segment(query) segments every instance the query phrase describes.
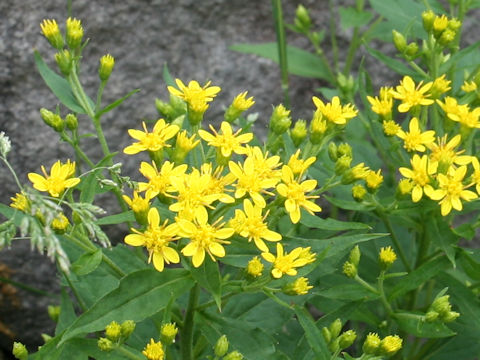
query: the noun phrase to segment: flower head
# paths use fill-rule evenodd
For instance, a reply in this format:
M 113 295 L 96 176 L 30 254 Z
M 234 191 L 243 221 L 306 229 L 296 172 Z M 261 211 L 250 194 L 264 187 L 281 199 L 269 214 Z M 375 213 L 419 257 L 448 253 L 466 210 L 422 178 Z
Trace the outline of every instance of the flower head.
M 241 93 L 235 97 L 232 103 L 232 107 L 240 111 L 244 111 L 248 109 L 255 104 L 255 102 L 252 97 L 247 98 L 247 96 L 248 92 L 246 91 Z
M 172 224 L 168 225 L 168 219 L 162 224 L 160 224 L 160 216 L 158 210 L 155 208 L 151 208 L 148 213 L 148 225 L 145 231 L 142 232 L 133 228 L 131 229 L 134 233 L 126 236 L 124 241 L 129 245 L 134 246 L 145 246 L 149 254 L 149 262 L 153 261 L 154 267 L 159 271 L 163 271 L 165 262 L 166 264 L 177 263 L 181 260 L 176 250 L 169 246 L 171 242 L 177 240 L 178 227 L 177 224 Z
M 13 197 L 9 199 L 13 202 L 9 205 L 11 207 L 24 212 L 27 213 L 30 211 L 30 202 L 26 195 L 22 192 L 23 193 L 16 193 L 14 197 Z
M 396 135 L 404 141 L 404 148 L 408 151 L 415 151 L 424 152 L 426 149 L 425 145 L 429 145 L 434 142 L 435 130 L 429 130 L 422 133 L 418 123 L 418 118 L 414 117 L 410 120 L 409 127 L 409 131 L 407 132 L 399 130 Z
M 58 25 L 56 20 L 44 19 L 40 26 L 41 30 L 43 34 L 54 48 L 61 50 L 64 45 L 64 41 Z
M 137 191 L 133 191 L 133 197 L 131 198 L 126 195 L 122 196 L 127 205 L 133 210 L 135 217 L 138 222 L 142 224 L 146 223 L 147 217 L 150 207 L 150 201 L 151 199 L 146 196 L 144 198 L 138 195 Z
M 109 54 L 106 54 L 101 57 L 99 63 L 100 61 L 99 71 L 98 69 L 100 80 L 104 81 L 108 80 L 113 70 L 115 63 L 114 57 Z
M 430 161 L 439 163 L 439 172 L 444 172 L 440 169 L 448 169 L 452 164 L 461 165 L 468 165 L 471 161 L 472 157 L 467 155 L 461 155 L 466 150 L 455 151 L 456 147 L 460 144 L 461 140 L 461 135 L 458 134 L 451 139 L 447 142 L 448 135 L 443 136 L 438 138 L 436 143 L 432 143 L 428 146 L 431 152 L 430 155 Z
M 124 153 L 131 155 L 144 151 L 154 152 L 170 146 L 167 141 L 176 135 L 180 128 L 176 125 L 167 124 L 164 119 L 159 119 L 155 124 L 152 132 L 148 131 L 144 122 L 142 123 L 143 125 L 144 131 L 133 129 L 129 129 L 128 132 L 131 137 L 138 141 L 129 146 L 124 149 Z
M 356 116 L 358 112 L 352 104 L 341 105 L 340 100 L 338 96 L 333 96 L 331 103 L 325 103 L 317 97 L 313 97 L 313 101 L 316 106 L 318 111 L 330 122 L 339 125 L 344 125 L 352 118 Z
M 162 343 L 160 341 L 156 342 L 152 339 L 150 339 L 150 343 L 146 345 L 146 346 L 142 352 L 143 356 L 144 354 L 148 360 L 163 360 L 165 355 Z
M 476 90 L 477 90 L 477 84 L 473 81 L 468 82 L 466 79 L 461 87 L 461 89 L 465 92 L 472 92 Z
M 71 188 L 75 186 L 80 182 L 80 178 L 74 178 L 75 170 L 75 162 L 71 162 L 68 160 L 64 165 L 59 161 L 55 162 L 51 168 L 50 175 L 48 175 L 44 166 L 41 167 L 44 176 L 34 173 L 29 173 L 28 176 L 29 180 L 33 183 L 34 188 L 40 191 L 48 191 L 51 196 L 58 197 L 63 193 L 65 189 Z
M 388 118 L 390 117 L 393 105 L 393 97 L 391 93 L 392 88 L 383 87 L 380 91 L 380 97 L 375 97 L 367 96 L 367 99 L 371 105 L 372 111 L 379 115 L 383 118 Z
M 312 164 L 316 162 L 316 157 L 310 157 L 306 159 L 299 159 L 300 155 L 300 149 L 298 149 L 295 154 L 291 155 L 288 162 L 288 166 L 292 171 L 295 177 L 296 176 L 302 177 L 303 175 Z
M 428 98 L 429 95 L 427 93 L 431 88 L 434 83 L 430 82 L 422 86 L 422 81 L 416 86 L 412 78 L 405 75 L 399 86 L 396 87 L 396 91 L 392 90 L 392 94 L 394 98 L 403 101 L 398 107 L 398 112 L 408 112 L 412 108 L 419 105 L 431 105 L 434 101 Z
M 398 336 L 396 335 L 389 335 L 382 339 L 379 345 L 378 349 L 380 354 L 388 356 L 392 356 L 401 349 L 403 340 Z
M 176 143 L 172 157 L 177 164 L 182 163 L 187 155 L 192 150 L 199 144 L 200 140 L 195 140 L 196 134 L 194 134 L 190 137 L 188 137 L 186 129 L 182 131 L 177 133 Z
M 71 49 L 75 49 L 81 45 L 81 43 L 84 33 L 84 31 L 80 20 L 73 18 L 69 17 L 66 22 L 66 40 L 67 44 Z
M 193 221 L 186 220 L 181 218 L 177 220 L 180 236 L 191 240 L 181 251 L 185 256 L 192 257 L 192 262 L 194 267 L 199 267 L 204 261 L 206 252 L 213 261 L 216 261 L 215 257 L 225 257 L 225 250 L 222 244 L 229 244 L 230 242 L 225 240 L 234 235 L 234 229 L 229 227 L 224 227 L 224 223 L 221 223 L 222 218 L 220 218 L 212 224 L 208 224 L 208 212 L 205 210 L 196 212 Z
M 394 136 L 398 134 L 398 133 L 401 129 L 400 125 L 398 124 L 393 120 L 384 120 L 382 124 L 385 135 L 390 136 Z
M 286 198 L 285 203 L 285 207 L 293 224 L 297 224 L 300 219 L 300 208 L 303 208 L 312 215 L 316 212 L 321 211 L 321 207 L 314 203 L 311 199 L 315 199 L 320 196 L 306 195 L 307 192 L 314 190 L 317 184 L 317 180 L 306 180 L 302 182 L 295 180 L 294 175 L 289 166 L 284 165 L 282 168 L 282 183 L 277 185 L 277 192 L 282 196 Z
M 304 295 L 308 294 L 308 291 L 314 287 L 309 284 L 308 278 L 304 277 L 299 277 L 294 281 L 290 283 L 285 285 L 283 289 L 282 289 L 285 294 L 290 295 Z
M 182 99 L 187 103 L 190 110 L 197 113 L 204 113 L 208 108 L 208 103 L 212 101 L 217 94 L 221 91 L 221 88 L 217 86 L 210 86 L 210 81 L 206 83 L 202 88 L 197 81 L 193 80 L 189 82 L 187 87 L 180 79 L 176 79 L 176 83 L 179 89 L 172 86 L 168 86 L 168 89 L 171 94 L 178 97 Z
M 199 135 L 203 140 L 207 141 L 210 146 L 218 147 L 220 149 L 222 156 L 228 158 L 233 152 L 239 154 L 246 154 L 246 149 L 241 145 L 250 142 L 253 138 L 253 134 L 251 133 L 240 134 L 241 129 L 237 130 L 234 134 L 230 124 L 224 121 L 221 125 L 221 132 L 222 133 L 218 134 L 211 124 L 210 128 L 214 135 L 213 135 L 206 131 L 201 129 L 198 131 Z
M 281 278 L 285 274 L 291 276 L 297 275 L 297 271 L 296 268 L 305 266 L 308 262 L 305 258 L 301 257 L 302 252 L 304 249 L 300 247 L 296 248 L 289 253 L 284 253 L 283 247 L 281 243 L 277 243 L 276 248 L 277 252 L 276 256 L 268 252 L 263 252 L 262 257 L 267 261 L 273 264 L 273 268 L 271 273 L 274 278 Z
M 365 180 L 367 187 L 371 190 L 376 190 L 380 186 L 383 181 L 383 175 L 381 175 L 381 169 L 380 169 L 376 172 L 372 170 L 369 170 L 365 178 Z
M 264 268 L 263 264 L 258 256 L 256 256 L 250 260 L 247 265 L 246 269 L 246 273 L 253 278 L 261 276 Z
M 432 98 L 438 98 L 443 94 L 450 90 L 451 88 L 450 83 L 451 85 L 451 81 L 446 79 L 445 76 L 446 76 L 444 73 L 443 75 L 439 77 L 434 80 L 430 91 L 431 93 Z
M 387 247 L 382 247 L 379 253 L 379 259 L 381 266 L 385 269 L 389 267 L 394 263 L 397 258 L 397 256 L 393 249 L 389 246 Z

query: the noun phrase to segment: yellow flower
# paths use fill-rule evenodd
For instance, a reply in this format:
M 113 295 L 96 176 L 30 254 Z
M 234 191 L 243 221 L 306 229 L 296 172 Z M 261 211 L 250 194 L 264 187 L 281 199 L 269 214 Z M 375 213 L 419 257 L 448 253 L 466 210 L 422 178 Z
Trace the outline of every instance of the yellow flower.
M 310 125 L 310 141 L 314 144 L 318 144 L 322 141 L 323 137 L 326 132 L 328 128 L 327 122 L 324 118 L 323 120 L 323 116 L 319 110 L 317 110 L 314 114 L 313 118 Z
M 74 49 L 80 46 L 83 37 L 84 31 L 80 20 L 73 18 L 69 17 L 66 22 L 66 41 L 68 45 L 71 49 Z
M 178 328 L 177 328 L 175 323 L 166 323 L 161 326 L 160 334 L 162 343 L 166 345 L 169 345 L 175 342 L 175 338 L 178 332 Z
M 383 181 L 383 175 L 381 175 L 381 169 L 380 169 L 376 172 L 372 170 L 368 171 L 367 176 L 366 174 L 365 180 L 366 184 L 369 189 L 374 190 L 378 188 L 380 186 Z
M 264 267 L 263 263 L 260 260 L 258 256 L 256 256 L 250 260 L 247 265 L 246 269 L 246 273 L 252 277 L 257 277 L 261 276 L 263 271 Z
M 264 153 L 261 148 L 257 146 L 251 147 L 247 145 L 247 157 L 253 158 L 254 167 L 258 177 L 265 178 L 274 178 L 279 181 L 281 175 L 281 171 L 277 169 L 281 165 L 280 161 L 280 157 L 276 155 L 270 157 L 268 152 Z
M 360 163 L 351 168 L 351 172 L 354 178 L 354 179 L 358 180 L 359 179 L 365 179 L 368 174 L 370 171 L 369 167 L 365 166 L 364 162 Z
M 363 352 L 368 355 L 374 355 L 376 352 L 379 346 L 381 341 L 380 338 L 377 333 L 374 333 L 370 332 L 367 336 L 362 347 Z
M 110 76 L 113 70 L 115 63 L 114 57 L 109 54 L 106 54 L 100 58 L 100 64 L 98 72 L 99 72 L 99 76 L 102 81 L 107 81 Z
M 248 239 L 249 242 L 253 240 L 258 249 L 265 252 L 269 251 L 267 246 L 264 241 L 279 241 L 282 239 L 282 235 L 269 229 L 265 221 L 268 215 L 268 212 L 262 216 L 262 207 L 253 204 L 246 198 L 243 203 L 243 211 L 239 209 L 235 209 L 235 216 L 230 220 L 230 224 L 235 230 L 235 232 Z
M 398 133 L 401 129 L 400 125 L 398 124 L 393 120 L 384 120 L 383 123 L 383 128 L 385 135 L 390 136 L 394 136 L 398 134 Z
M 456 113 L 447 113 L 448 117 L 452 120 L 458 122 L 462 125 L 468 128 L 480 128 L 480 123 L 479 119 L 480 115 L 480 107 L 470 110 L 469 106 L 465 104 L 466 105 L 458 105 Z
M 218 147 L 220 150 L 223 157 L 228 157 L 234 152 L 238 154 L 246 154 L 246 149 L 241 145 L 250 142 L 253 138 L 253 134 L 251 133 L 240 134 L 241 128 L 234 133 L 233 133 L 231 125 L 227 122 L 221 122 L 221 134 L 217 133 L 211 124 L 210 128 L 214 134 L 213 135 L 206 131 L 201 129 L 198 131 L 199 135 L 203 140 L 207 141 L 210 146 Z
M 410 179 L 404 178 L 405 179 L 401 179 L 398 184 L 398 191 L 399 191 L 401 195 L 405 195 L 411 193 L 412 190 L 414 185 Z
M 313 101 L 317 108 L 326 119 L 331 122 L 335 124 L 341 125 L 345 125 L 350 119 L 355 117 L 358 112 L 353 105 L 347 104 L 343 106 L 340 104 L 340 100 L 338 96 L 333 96 L 331 103 L 323 103 L 319 98 L 314 96 Z
M 432 87 L 430 91 L 432 96 L 432 98 L 437 98 L 451 89 L 451 85 L 450 87 L 451 81 L 446 79 L 445 78 L 446 74 L 444 74 L 440 77 L 436 78 L 433 82 Z
M 214 170 L 211 163 L 204 163 L 201 167 L 200 171 L 202 175 L 209 178 L 207 185 L 206 194 L 217 194 L 219 202 L 228 203 L 232 203 L 236 200 L 233 197 L 226 193 L 226 191 L 233 191 L 225 188 L 231 184 L 235 181 L 235 177 L 232 173 L 228 172 L 225 176 L 222 175 L 223 167 L 218 167 Z
M 113 341 L 117 341 L 121 336 L 121 326 L 118 322 L 114 321 L 110 322 L 105 328 L 105 335 L 109 340 Z
M 411 179 L 413 183 L 412 196 L 412 201 L 417 202 L 421 199 L 424 193 L 430 197 L 434 190 L 431 184 L 431 180 L 430 176 L 436 173 L 437 169 L 438 163 L 432 162 L 429 161 L 427 155 L 420 156 L 415 154 L 411 160 L 412 169 L 407 168 L 403 167 L 399 168 L 400 173 L 407 179 Z
M 406 132 L 400 129 L 396 135 L 404 141 L 404 148 L 408 151 L 416 151 L 423 152 L 426 150 L 425 145 L 429 145 L 435 141 L 435 130 L 429 130 L 422 133 L 418 123 L 418 118 L 414 117 L 410 120 L 409 127 L 409 132 Z
M 310 157 L 307 159 L 299 159 L 300 155 L 300 149 L 298 149 L 295 154 L 291 155 L 288 162 L 288 166 L 292 171 L 295 177 L 296 176 L 302 177 L 302 176 L 312 164 L 316 162 L 316 157 Z
M 199 144 L 200 140 L 195 140 L 196 135 L 194 134 L 189 138 L 186 130 L 177 133 L 176 142 L 173 157 L 176 163 L 182 163 L 185 158 L 191 150 L 192 150 Z
M 465 201 L 471 201 L 479 196 L 470 190 L 466 190 L 470 185 L 466 186 L 462 184 L 467 171 L 467 166 L 461 166 L 456 169 L 451 167 L 446 175 L 438 173 L 437 178 L 439 185 L 439 189 L 435 190 L 430 196 L 433 200 L 437 200 L 441 206 L 441 212 L 442 216 L 448 215 L 453 207 L 454 209 L 459 211 L 463 209 L 461 199 Z
M 283 247 L 281 243 L 277 243 L 276 248 L 277 252 L 276 256 L 268 252 L 263 252 L 262 257 L 267 261 L 273 264 L 273 268 L 271 272 L 272 276 L 277 279 L 282 277 L 285 274 L 291 276 L 297 275 L 297 271 L 296 268 L 305 266 L 308 262 L 303 258 L 299 257 L 304 249 L 300 247 L 296 248 L 289 253 L 284 253 Z
M 290 295 L 305 295 L 307 294 L 309 290 L 313 288 L 313 286 L 309 285 L 308 278 L 304 277 L 299 277 L 294 281 L 285 285 L 282 290 L 285 294 Z
M 474 156 L 471 157 L 472 163 L 472 165 L 474 169 L 474 171 L 472 175 L 472 180 L 475 185 L 476 183 L 476 190 L 479 195 L 480 193 L 480 164 L 478 158 Z
M 30 212 L 30 203 L 27 197 L 24 193 L 16 193 L 15 196 L 10 198 L 11 202 L 10 207 L 17 209 L 26 213 Z
M 440 33 L 446 29 L 448 25 L 448 19 L 446 15 L 442 14 L 441 16 L 436 16 L 433 23 L 433 28 L 435 32 Z
M 176 250 L 169 246 L 169 243 L 178 239 L 177 233 L 180 232 L 176 223 L 168 225 L 168 219 L 162 224 L 160 224 L 160 216 L 158 210 L 155 208 L 151 208 L 148 213 L 148 225 L 145 231 L 141 232 L 133 228 L 131 230 L 136 234 L 130 234 L 126 236 L 124 240 L 128 245 L 135 246 L 145 246 L 149 254 L 148 262 L 150 263 L 153 258 L 153 264 L 156 269 L 161 272 L 164 268 L 164 264 L 179 263 L 180 259 Z
M 171 125 L 166 123 L 164 119 L 159 119 L 155 124 L 152 132 L 147 132 L 146 123 L 142 122 L 145 132 L 134 129 L 129 129 L 128 132 L 131 137 L 138 141 L 129 146 L 124 149 L 124 153 L 131 155 L 144 151 L 148 151 L 153 152 L 158 151 L 166 147 L 171 147 L 166 142 L 175 136 L 180 129 L 177 125 Z
M 437 103 L 447 115 L 448 117 L 449 118 L 455 121 L 458 121 L 458 117 L 457 115 L 459 112 L 460 107 L 464 107 L 467 105 L 459 105 L 456 99 L 456 98 L 451 97 L 447 96 L 442 103 L 440 100 L 436 100 Z
M 44 176 L 34 173 L 29 173 L 28 178 L 32 183 L 34 188 L 40 191 L 48 191 L 51 196 L 58 197 L 63 193 L 65 189 L 71 188 L 75 186 L 80 182 L 80 178 L 73 178 L 75 171 L 75 162 L 71 162 L 68 160 L 64 165 L 59 161 L 53 164 L 50 171 L 50 175 L 48 175 L 44 166 L 42 164 L 41 168 Z
M 59 27 L 55 20 L 44 19 L 40 26 L 41 30 L 43 34 L 54 48 L 61 50 L 64 44 L 62 33 L 61 35 Z
M 428 146 L 431 152 L 430 155 L 430 161 L 439 163 L 439 172 L 445 172 L 440 169 L 448 169 L 452 164 L 461 165 L 467 165 L 472 161 L 472 157 L 467 155 L 460 155 L 466 150 L 463 150 L 456 152 L 455 149 L 459 144 L 461 140 L 461 135 L 454 136 L 451 140 L 447 142 L 448 135 L 446 135 L 437 139 L 437 143 L 433 143 Z
M 142 352 L 143 356 L 144 354 L 148 360 L 163 360 L 164 358 L 164 350 L 161 342 L 156 342 L 152 339 L 150 339 L 150 343 L 146 345 L 146 346 Z
M 403 101 L 398 107 L 398 111 L 403 113 L 409 111 L 413 107 L 420 105 L 430 105 L 434 102 L 432 99 L 428 99 L 429 94 L 426 94 L 431 88 L 434 83 L 430 82 L 422 86 L 422 81 L 416 87 L 412 78 L 405 75 L 399 86 L 396 87 L 396 91 L 392 90 L 392 94 L 394 98 Z
M 389 335 L 382 339 L 379 345 L 378 349 L 380 354 L 388 356 L 392 356 L 401 349 L 403 340 L 398 336 L 396 335 L 393 336 Z
M 282 179 L 283 183 L 276 185 L 277 192 L 282 196 L 286 198 L 285 203 L 285 208 L 289 214 L 291 220 L 295 225 L 301 218 L 300 207 L 304 208 L 308 212 L 313 215 L 317 212 L 321 211 L 321 207 L 309 200 L 318 198 L 320 196 L 306 195 L 306 193 L 315 189 L 317 182 L 316 180 L 306 180 L 300 183 L 295 180 L 292 170 L 287 166 L 282 166 Z
M 461 87 L 461 89 L 465 92 L 472 92 L 476 90 L 477 90 L 477 84 L 473 81 L 468 82 L 466 79 Z
M 180 217 L 190 220 L 195 219 L 197 212 L 206 211 L 206 207 L 213 208 L 211 204 L 215 201 L 220 200 L 224 200 L 224 202 L 233 202 L 233 198 L 223 193 L 217 193 L 213 192 L 219 188 L 211 185 L 219 185 L 212 183 L 212 174 L 208 172 L 201 173 L 198 169 L 194 169 L 191 173 L 176 177 L 170 179 L 173 191 L 178 193 L 178 195 L 168 195 L 174 198 L 178 201 L 169 206 L 170 210 L 178 213 Z
M 195 112 L 202 113 L 206 111 L 208 107 L 208 103 L 212 101 L 217 94 L 221 91 L 221 88 L 217 86 L 209 86 L 211 82 L 207 82 L 202 88 L 197 81 L 193 80 L 189 82 L 187 87 L 180 79 L 176 79 L 176 83 L 179 89 L 172 86 L 168 86 L 168 89 L 171 94 L 180 98 L 184 100 L 188 103 L 189 108 Z
M 393 98 L 391 92 L 392 88 L 383 87 L 380 91 L 380 97 L 375 97 L 367 96 L 367 100 L 370 102 L 372 111 L 384 118 L 388 118 L 391 114 L 392 109 L 393 105 Z
M 395 262 L 397 258 L 396 254 L 393 249 L 389 246 L 387 247 L 382 247 L 379 253 L 379 259 L 381 266 L 385 269 L 389 267 Z
M 195 212 L 195 217 L 193 221 L 186 220 L 181 218 L 177 220 L 180 236 L 191 240 L 181 251 L 183 255 L 192 257 L 192 262 L 194 267 L 199 267 L 204 261 L 206 251 L 212 260 L 216 261 L 215 257 L 225 257 L 225 250 L 222 244 L 228 244 L 231 242 L 224 240 L 231 237 L 234 233 L 234 228 L 224 227 L 224 223 L 220 223 L 222 218 L 217 219 L 213 224 L 208 224 L 208 212 L 205 210 Z
M 246 98 L 248 91 L 246 91 L 241 93 L 235 97 L 232 103 L 232 107 L 239 111 L 244 111 L 248 109 L 255 104 L 255 101 L 253 101 L 253 97 Z
M 126 195 L 122 196 L 124 200 L 127 204 L 133 211 L 136 219 L 138 223 L 143 224 L 147 223 L 147 218 L 150 207 L 150 201 L 151 199 L 147 197 L 143 198 L 144 197 L 139 196 L 137 191 L 133 191 L 133 198 L 131 198 Z
M 140 192 L 146 191 L 145 198 L 151 199 L 160 194 L 164 195 L 175 190 L 172 186 L 172 178 L 182 177 L 187 169 L 187 165 L 185 164 L 175 167 L 174 163 L 166 161 L 162 164 L 160 171 L 157 168 L 155 162 L 151 165 L 146 162 L 142 162 L 139 171 L 150 181 L 147 183 L 141 181 L 138 185 Z
M 50 225 L 53 230 L 58 233 L 61 234 L 65 233 L 65 232 L 70 224 L 70 223 L 67 217 L 62 213 L 60 213 L 53 219 Z

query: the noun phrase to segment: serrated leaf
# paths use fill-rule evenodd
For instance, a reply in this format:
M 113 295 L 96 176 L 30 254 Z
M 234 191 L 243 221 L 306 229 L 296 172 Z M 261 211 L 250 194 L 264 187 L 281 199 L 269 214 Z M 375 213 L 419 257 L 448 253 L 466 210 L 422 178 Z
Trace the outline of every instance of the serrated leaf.
M 294 310 L 300 324 L 305 332 L 305 336 L 309 344 L 315 355 L 317 360 L 326 360 L 330 359 L 331 355 L 328 349 L 322 334 L 320 330 L 317 326 L 311 315 L 304 307 L 294 306 Z
M 102 109 L 96 114 L 95 115 L 97 118 L 106 113 L 110 111 L 120 105 L 127 99 L 134 94 L 140 91 L 140 89 L 135 89 L 131 91 L 126 95 L 119 99 L 108 105 Z
M 34 57 L 37 68 L 39 72 L 46 84 L 57 97 L 66 107 L 75 112 L 84 114 L 86 112 L 83 108 L 77 101 L 67 80 L 66 80 L 57 74 L 52 70 L 48 66 L 44 61 L 39 52 L 35 50 L 34 53 Z
M 140 321 L 158 312 L 167 305 L 171 297 L 177 298 L 190 289 L 193 283 L 188 271 L 181 269 L 165 269 L 162 273 L 152 269 L 146 269 L 130 273 L 121 279 L 118 287 L 108 293 L 100 299 L 77 319 L 64 333 L 61 340 L 61 344 L 76 336 L 100 330 L 113 320 L 120 322 L 127 320 Z
M 331 218 L 324 219 L 318 216 L 315 216 L 308 213 L 303 213 L 300 221 L 303 225 L 313 228 L 325 230 L 339 231 L 352 230 L 367 230 L 372 228 L 368 225 L 363 223 L 339 221 Z
M 99 266 L 102 261 L 102 255 L 103 255 L 102 251 L 99 247 L 96 251 L 89 253 L 84 254 L 72 264 L 72 271 L 79 276 L 86 275 L 92 272 Z
M 334 81 L 323 64 L 319 57 L 316 56 L 311 53 L 296 47 L 291 46 L 287 46 L 288 69 L 289 73 L 300 76 L 311 78 L 323 79 L 332 82 Z M 244 53 L 255 54 L 274 61 L 278 64 L 279 62 L 277 44 L 272 42 L 273 43 L 253 44 L 236 44 L 230 47 L 230 49 L 236 51 Z
M 422 338 L 440 338 L 449 337 L 457 334 L 447 327 L 443 322 L 437 321 L 429 323 L 424 321 L 422 316 L 419 316 L 418 314 L 407 312 L 400 313 L 396 313 L 393 315 L 396 321 L 401 329 L 409 334 Z
M 358 11 L 352 7 L 340 7 L 339 10 L 341 27 L 345 30 L 352 27 L 360 27 L 368 24 L 373 17 L 373 13 L 366 11 Z

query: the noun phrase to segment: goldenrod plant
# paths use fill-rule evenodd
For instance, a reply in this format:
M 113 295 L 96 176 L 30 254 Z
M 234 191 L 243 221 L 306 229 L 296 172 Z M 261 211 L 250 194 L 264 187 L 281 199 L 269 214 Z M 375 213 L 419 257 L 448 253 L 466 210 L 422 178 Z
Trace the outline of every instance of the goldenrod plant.
M 270 115 L 262 115 L 270 125 L 265 141 L 256 136 L 254 118 L 248 114 L 255 104 L 247 89 L 234 98 L 221 119 L 212 123 L 208 112 L 221 90 L 213 81 L 172 80 L 166 69 L 163 97 L 155 102 L 160 118 L 138 123 L 128 130 L 132 143 L 113 152 L 102 131 L 102 117 L 135 94 L 137 89 L 110 104 L 103 104 L 102 95 L 115 71 L 115 58 L 108 54 L 100 58 L 98 90 L 94 101 L 85 91 L 79 77 L 82 64 L 92 60 L 83 56 L 87 31 L 79 19 L 67 18 L 63 34 L 55 19 L 44 20 L 40 26 L 59 68 L 50 70 L 39 53 L 34 53 L 37 67 L 61 105 L 54 109 L 41 109 L 38 116 L 73 150 L 70 159 L 56 159 L 27 175 L 30 182 L 22 185 L 8 159 L 15 151 L 7 135 L 0 132 L 0 159 L 19 187 L 10 205 L 0 205 L 0 211 L 7 219 L 0 226 L 3 247 L 18 239 L 30 239 L 33 248 L 46 253 L 56 262 L 63 290 L 60 302 L 48 308 L 57 329 L 36 352 L 16 342 L 12 353 L 19 359 L 66 359 L 70 358 L 170 360 L 301 359 L 349 360 L 478 358 L 480 351 L 480 251 L 469 246 L 479 225 L 480 166 L 478 149 L 480 64 L 476 46 L 460 49 L 461 24 L 472 1 L 452 1 L 449 14 L 437 3 L 404 1 L 420 11 L 411 21 L 411 34 L 395 28 L 391 38 L 401 59 L 394 59 L 370 49 L 372 54 L 400 73 L 398 78 L 374 91 L 364 68 L 354 79 L 350 73 L 354 54 L 350 54 L 341 77 L 329 69 L 336 88 L 329 96 L 312 93 L 311 118 L 295 120 L 287 104 L 277 104 Z M 372 16 L 359 0 L 355 9 L 342 8 L 342 24 L 354 24 L 352 51 L 360 46 L 360 28 L 368 22 L 393 21 L 393 10 L 371 0 Z M 323 64 L 327 61 L 320 47 L 321 33 L 312 30 L 314 22 L 305 6 L 297 7 L 293 28 L 311 39 Z M 104 157 L 95 164 L 82 148 L 83 124 L 90 120 Z M 137 160 L 138 173 L 124 176 L 120 160 L 148 153 L 149 161 Z M 113 245 L 102 226 L 126 224 L 129 232 Z M 118 214 L 102 208 L 98 194 L 111 192 L 121 206 Z M 283 19 L 279 2 L 273 1 L 277 21 Z M 404 3 L 391 0 L 387 3 L 406 11 Z

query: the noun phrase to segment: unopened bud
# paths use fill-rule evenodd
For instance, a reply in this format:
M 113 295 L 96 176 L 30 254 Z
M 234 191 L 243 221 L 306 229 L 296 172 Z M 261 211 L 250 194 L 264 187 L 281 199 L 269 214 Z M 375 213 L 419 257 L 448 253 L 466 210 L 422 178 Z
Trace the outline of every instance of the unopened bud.
M 110 54 L 106 54 L 100 58 L 99 75 L 100 79 L 103 81 L 107 81 L 111 74 L 113 70 L 115 64 L 115 60 L 114 59 Z
M 430 308 L 437 312 L 441 315 L 445 314 L 451 311 L 451 306 L 449 300 L 449 295 L 445 295 L 435 299 Z
M 446 323 L 452 322 L 457 319 L 460 315 L 460 313 L 453 311 L 449 311 L 449 312 L 442 316 L 442 320 Z
M 309 29 L 310 29 L 312 24 L 310 16 L 307 9 L 302 5 L 301 4 L 297 7 L 296 12 L 296 16 L 294 22 L 297 29 L 299 31 L 303 33 L 308 33 Z
M 177 328 L 175 323 L 167 323 L 162 325 L 160 333 L 160 339 L 162 343 L 166 346 L 171 344 L 175 342 L 175 338 L 178 332 L 178 328 Z
M 453 18 L 448 21 L 448 25 L 447 27 L 453 31 L 456 32 L 461 28 L 462 24 L 462 22 L 456 18 Z
M 280 135 L 287 131 L 290 128 L 291 124 L 290 111 L 285 108 L 282 104 L 275 107 L 270 120 L 270 128 L 275 134 Z
M 217 341 L 217 342 L 214 349 L 215 356 L 220 357 L 224 356 L 227 352 L 228 351 L 229 343 L 227 338 L 226 335 L 222 335 Z
M 379 347 L 379 351 L 378 351 L 380 355 L 388 356 L 392 356 L 401 349 L 403 340 L 398 336 L 396 335 L 392 336 L 390 335 L 381 340 Z
M 331 342 L 332 338 L 330 331 L 327 327 L 324 327 L 321 329 L 322 335 L 326 343 L 329 344 Z
M 339 158 L 338 159 L 335 164 L 335 172 L 337 175 L 341 175 L 345 173 L 350 167 L 351 161 L 352 163 L 352 158 L 348 156 L 343 156 Z
M 337 146 L 334 142 L 330 142 L 328 146 L 328 154 L 330 159 L 334 162 L 336 162 L 338 158 L 338 153 Z
M 128 338 L 135 329 L 136 325 L 134 321 L 132 320 L 125 320 L 121 325 L 121 334 L 124 339 Z
M 291 137 L 294 144 L 297 147 L 301 144 L 306 137 L 307 136 L 307 132 L 306 121 L 304 120 L 297 120 L 291 132 Z
M 44 108 L 40 109 L 40 114 L 42 118 L 45 123 L 56 131 L 59 132 L 63 131 L 64 127 L 64 123 L 60 116 Z
M 416 42 L 412 42 L 406 47 L 405 51 L 405 55 L 407 59 L 412 59 L 417 55 L 419 48 L 417 43 Z
M 110 340 L 106 338 L 102 338 L 102 337 L 98 339 L 97 345 L 101 351 L 105 351 L 108 352 L 113 350 L 114 346 L 113 342 Z
M 16 359 L 23 360 L 27 360 L 28 358 L 28 351 L 24 344 L 23 344 L 19 342 L 14 342 L 12 352 Z
M 340 157 L 345 156 L 352 157 L 352 150 L 351 146 L 347 143 L 343 143 L 339 145 L 337 149 L 337 156 Z
M 380 338 L 377 333 L 369 333 L 366 338 L 362 347 L 363 352 L 368 355 L 371 355 L 375 354 L 379 346 L 381 341 Z
M 242 354 L 239 352 L 235 350 L 236 351 L 231 352 L 224 357 L 223 360 L 242 360 L 244 358 Z
M 333 339 L 337 338 L 341 331 L 342 325 L 341 320 L 338 318 L 330 324 L 329 329 L 332 339 Z
M 121 325 L 115 321 L 113 321 L 105 327 L 105 334 L 108 339 L 114 342 L 116 342 L 121 336 Z
M 422 14 L 422 18 L 423 26 L 426 32 L 430 32 L 432 30 L 434 21 L 435 19 L 435 15 L 433 11 L 429 10 L 428 11 L 424 11 Z
M 342 350 L 351 346 L 355 340 L 357 336 L 354 330 L 348 330 L 340 335 L 339 340 L 339 345 Z
M 170 119 L 172 118 L 175 112 L 173 108 L 169 103 L 165 102 L 160 99 L 156 98 L 155 103 L 156 108 L 160 115 Z
M 403 54 L 406 49 L 407 43 L 406 44 L 406 39 L 403 34 L 395 30 L 392 30 L 393 43 L 398 51 Z
M 443 31 L 438 41 L 441 45 L 445 46 L 451 43 L 455 39 L 456 33 L 455 31 L 449 29 L 445 29 L 447 30 Z
M 357 266 L 352 263 L 348 261 L 346 261 L 343 265 L 342 269 L 344 274 L 348 277 L 351 278 L 355 278 L 355 277 L 357 274 Z
M 51 319 L 55 322 L 59 322 L 58 321 L 60 314 L 60 306 L 56 305 L 49 305 L 47 308 L 48 314 Z
M 359 202 L 363 201 L 364 198 L 367 193 L 367 191 L 364 186 L 360 184 L 357 184 L 352 187 L 352 197 L 353 197 L 355 201 Z
M 69 113 L 65 118 L 65 124 L 69 130 L 73 131 L 77 129 L 78 127 L 78 121 L 77 117 L 73 114 Z
M 349 255 L 349 262 L 350 262 L 356 266 L 358 267 L 361 256 L 361 252 L 358 245 L 356 245 L 351 251 Z
M 425 316 L 425 321 L 428 322 L 432 322 L 438 319 L 439 315 L 439 313 L 435 311 L 431 310 L 432 311 L 428 311 Z
M 67 76 L 70 74 L 71 70 L 72 63 L 72 59 L 71 55 L 69 51 L 65 49 L 55 54 L 55 60 L 59 68 L 63 75 Z

